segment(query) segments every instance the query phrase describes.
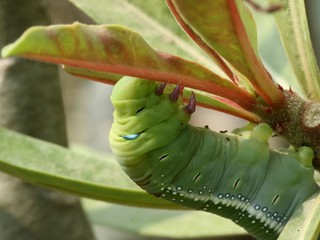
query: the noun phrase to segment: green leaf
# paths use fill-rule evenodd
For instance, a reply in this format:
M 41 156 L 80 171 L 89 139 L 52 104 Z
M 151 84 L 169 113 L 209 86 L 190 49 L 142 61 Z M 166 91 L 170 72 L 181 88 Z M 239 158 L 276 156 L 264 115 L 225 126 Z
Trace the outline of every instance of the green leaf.
M 269 14 L 262 12 L 257 11 L 253 11 L 257 26 L 258 34 L 259 51 L 264 63 L 264 64 L 276 82 L 281 85 L 285 90 L 290 88 L 300 96 L 301 90 L 298 84 L 292 68 L 289 62 L 286 54 L 283 48 L 279 33 L 277 29 L 275 19 L 273 14 Z M 264 5 L 265 0 L 256 1 L 256 3 L 266 7 L 270 4 Z
M 98 71 L 93 70 L 89 69 L 80 68 L 69 66 L 63 65 L 63 69 L 68 73 L 78 77 L 83 77 L 97 81 L 104 82 L 102 83 L 107 83 L 112 85 L 114 84 L 123 77 L 122 75 L 109 73 L 108 72 Z
M 233 76 L 239 72 L 243 75 L 252 83 L 258 93 L 268 101 L 272 103 L 277 103 L 282 99 L 281 94 L 267 72 L 258 56 L 256 30 L 255 23 L 251 14 L 245 6 L 243 1 L 225 0 L 218 0 L 214 1 L 208 0 L 204 1 L 182 0 L 166 0 L 169 6 L 180 24 L 193 40 L 209 54 L 229 77 L 229 78 L 235 82 L 239 80 Z M 225 62 L 224 59 L 228 61 L 235 69 L 230 68 Z
M 291 239 L 300 240 L 317 240 L 319 236 L 320 230 L 320 191 L 306 201 L 298 208 L 290 219 L 290 220 L 286 225 L 278 239 L 279 240 L 293 240 Z
M 179 57 L 156 51 L 149 46 L 139 34 L 124 27 L 113 25 L 86 25 L 78 23 L 70 25 L 58 25 L 46 27 L 33 27 L 26 31 L 16 42 L 9 45 L 2 49 L 2 57 L 16 56 L 30 58 L 54 63 L 63 64 L 67 67 L 73 67 L 72 71 L 79 69 L 84 69 L 80 74 L 85 77 L 93 77 L 92 74 L 98 73 L 100 78 L 102 72 L 120 75 L 126 75 L 159 81 L 174 83 L 176 84 L 181 83 L 183 86 L 208 92 L 228 99 L 235 102 L 246 109 L 250 109 L 254 108 L 256 101 L 255 97 L 236 85 L 229 81 L 220 77 L 198 63 L 188 61 Z M 107 81 L 113 80 L 107 75 Z M 86 73 L 85 69 L 89 69 L 88 74 Z
M 189 211 L 137 208 L 124 206 L 120 206 L 91 200 L 84 200 L 83 203 L 90 220 L 95 224 L 106 227 L 110 227 L 137 234 L 144 236 L 155 237 L 166 237 L 174 239 L 192 239 L 204 237 L 215 237 L 239 235 L 244 235 L 245 231 L 241 228 L 229 220 L 209 213 L 198 211 Z
M 312 46 L 305 10 L 304 0 L 268 0 L 272 3 L 281 3 L 284 7 L 275 13 L 275 15 L 279 30 L 288 58 L 292 66 L 300 87 L 303 91 L 304 95 L 310 99 L 315 100 L 320 100 L 320 77 L 319 70 Z
M 31 183 L 57 190 L 61 190 L 69 193 L 100 200 L 129 205 L 159 208 L 178 209 L 183 208 L 166 201 L 148 194 L 136 186 L 121 169 L 116 162 L 110 158 L 92 157 L 74 152 L 54 144 L 39 140 L 2 128 L 0 128 L 0 170 Z
M 216 72 L 221 73 L 221 70 L 215 66 L 187 36 L 176 22 L 166 5 L 164 0 L 154 0 L 150 1 L 140 0 L 103 0 L 68 0 L 71 2 L 94 20 L 98 24 L 120 24 L 140 33 L 147 42 L 151 43 L 152 47 L 190 60 L 196 61 L 209 67 Z

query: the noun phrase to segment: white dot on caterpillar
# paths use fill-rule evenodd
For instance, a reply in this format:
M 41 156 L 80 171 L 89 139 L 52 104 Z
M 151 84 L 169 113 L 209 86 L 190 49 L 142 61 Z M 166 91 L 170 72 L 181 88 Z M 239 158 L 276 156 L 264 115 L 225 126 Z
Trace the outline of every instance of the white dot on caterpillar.
M 222 209 L 222 206 L 218 206 L 218 209 Z
M 163 191 L 165 188 L 162 187 L 160 190 Z
M 163 181 L 161 184 L 162 186 L 166 184 L 164 183 Z
M 276 212 L 272 215 L 275 217 L 279 214 Z
M 205 185 L 204 184 L 203 189 L 206 189 L 208 187 Z
M 175 191 L 172 192 L 173 195 L 177 195 L 177 192 Z
M 198 201 L 200 199 L 196 197 L 195 199 L 194 197 L 194 201 Z
M 182 197 L 185 195 L 182 193 L 180 193 L 179 196 Z
M 172 201 L 176 201 L 176 199 L 174 198 L 172 198 Z
M 161 194 L 162 198 L 163 197 L 167 196 L 165 194 Z
M 166 176 L 163 174 L 160 176 L 163 178 Z
M 251 218 L 253 216 L 250 214 L 249 213 L 248 218 Z
M 205 207 L 209 207 L 209 204 L 206 204 Z
M 251 223 L 254 224 L 257 222 L 254 220 L 252 220 Z
M 255 210 L 259 210 L 260 208 L 259 204 L 258 206 L 257 204 L 254 208 Z
M 167 189 L 168 190 L 172 190 L 172 187 L 168 186 Z
M 267 207 L 263 207 L 262 210 L 263 212 L 267 212 L 268 208 L 267 210 Z
M 184 199 L 181 199 L 180 202 L 184 202 Z
M 223 194 L 218 194 L 218 198 L 221 199 L 223 198 Z
M 224 195 L 226 196 L 224 197 L 229 198 L 230 196 L 230 194 L 228 193 Z
M 202 195 L 203 193 L 203 191 L 201 189 L 199 192 L 199 195 Z
M 176 187 L 177 191 L 181 191 L 182 189 L 182 187 L 180 186 L 178 186 Z
M 192 193 L 193 191 L 194 190 L 190 189 L 189 188 L 188 193 Z
M 235 223 L 239 223 L 239 220 L 235 220 Z
M 204 211 L 209 210 L 207 208 L 203 208 Z

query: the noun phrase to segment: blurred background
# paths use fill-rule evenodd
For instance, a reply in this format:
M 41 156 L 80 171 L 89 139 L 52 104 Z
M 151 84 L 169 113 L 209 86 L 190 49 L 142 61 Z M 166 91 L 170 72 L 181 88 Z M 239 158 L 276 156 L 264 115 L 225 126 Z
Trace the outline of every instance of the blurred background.
M 100 83 L 77 78 L 67 74 L 60 69 L 60 75 L 66 116 L 68 137 L 71 147 L 93 149 L 107 155 L 111 154 L 108 139 L 109 132 L 113 119 L 112 114 L 113 110 L 110 100 L 112 86 Z M 151 46 L 157 49 L 182 56 L 188 59 L 197 61 L 218 72 L 220 72 L 201 51 L 185 35 L 175 22 L 163 0 L 154 0 L 150 1 L 140 0 L 107 0 L 103 1 L 105 8 L 101 9 L 99 22 L 125 25 L 139 32 Z M 141 228 L 141 232 L 148 236 L 148 223 L 152 222 L 152 218 L 163 214 L 164 219 L 171 217 L 178 218 L 181 213 L 159 210 L 145 210 L 142 215 L 139 209 L 123 206 L 119 206 L 88 200 L 83 200 L 84 205 L 94 226 L 94 231 L 98 240 L 113 239 L 125 240 L 152 239 L 150 236 L 142 237 L 135 234 L 132 227 Z M 286 88 L 291 86 L 294 90 L 298 91 L 295 79 L 284 52 L 271 14 L 254 12 L 257 22 L 259 38 L 259 48 L 266 66 L 279 84 Z M 57 0 L 53 1 L 43 0 L 43 4 L 49 9 L 52 24 L 71 23 L 77 21 L 89 24 L 95 24 L 91 17 L 96 13 L 89 16 L 81 12 L 76 6 L 82 6 L 87 2 L 80 0 Z M 244 120 L 232 116 L 199 107 L 192 118 L 192 124 L 199 126 L 207 125 L 214 130 L 231 130 L 244 124 Z M 204 239 L 254 239 L 248 236 L 238 236 L 234 238 L 201 238 Z M 96 3 L 101 4 L 101 0 L 95 0 L 90 2 L 88 9 Z M 199 225 L 213 224 L 200 221 L 203 215 L 199 214 Z M 170 221 L 163 225 L 161 229 L 170 229 Z M 269 3 L 265 0 L 255 1 L 265 6 Z M 276 140 L 273 146 L 280 146 L 283 142 Z M 241 230 L 235 230 L 235 234 L 242 234 Z M 313 11 L 313 15 L 317 18 L 318 11 Z M 318 25 L 312 24 L 316 31 Z M 311 11 L 318 8 L 310 7 Z M 153 239 L 161 239 L 154 237 Z

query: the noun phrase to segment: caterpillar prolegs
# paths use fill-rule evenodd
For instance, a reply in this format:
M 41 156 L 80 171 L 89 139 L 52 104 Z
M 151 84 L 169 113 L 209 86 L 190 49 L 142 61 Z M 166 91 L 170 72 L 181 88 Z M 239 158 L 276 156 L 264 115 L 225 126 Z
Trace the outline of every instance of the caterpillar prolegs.
M 269 150 L 268 141 L 273 131 L 267 124 L 262 124 L 237 130 L 233 134 L 218 133 L 205 128 L 200 128 L 189 125 L 190 114 L 194 111 L 195 101 L 193 97 L 188 105 L 184 106 L 178 86 L 172 93 L 163 93 L 164 85 L 140 79 L 129 79 L 120 80 L 115 86 L 111 98 L 114 108 L 114 121 L 110 134 L 110 141 L 112 150 L 117 160 L 128 175 L 142 188 L 151 194 L 188 207 L 217 214 L 232 220 L 258 239 L 276 239 L 286 223 L 297 207 L 319 189 L 313 178 L 313 169 L 305 166 L 300 162 L 312 161 L 313 153 L 310 148 L 302 147 L 297 151 L 288 149 L 279 151 Z

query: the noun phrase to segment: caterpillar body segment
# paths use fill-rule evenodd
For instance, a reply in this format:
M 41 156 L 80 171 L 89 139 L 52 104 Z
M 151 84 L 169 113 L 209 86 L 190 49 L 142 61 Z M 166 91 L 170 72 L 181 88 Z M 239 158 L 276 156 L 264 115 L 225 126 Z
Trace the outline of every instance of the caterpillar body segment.
M 127 78 L 121 80 L 116 84 L 111 99 L 115 109 L 114 114 L 114 121 L 110 134 L 110 144 L 116 158 L 129 177 L 149 193 L 187 207 L 214 213 L 232 220 L 258 239 L 276 239 L 290 217 L 298 206 L 319 189 L 313 178 L 313 169 L 300 162 L 311 162 L 312 158 L 311 149 L 305 147 L 298 152 L 289 149 L 277 151 L 270 151 L 268 141 L 272 134 L 271 128 L 266 124 L 238 129 L 231 133 L 218 133 L 205 128 L 200 128 L 189 125 L 190 112 L 186 110 L 186 106 L 195 105 L 195 99 L 191 99 L 189 104 L 185 105 L 180 94 L 178 98 L 172 98 L 171 92 L 159 92 L 160 84 L 140 79 Z

